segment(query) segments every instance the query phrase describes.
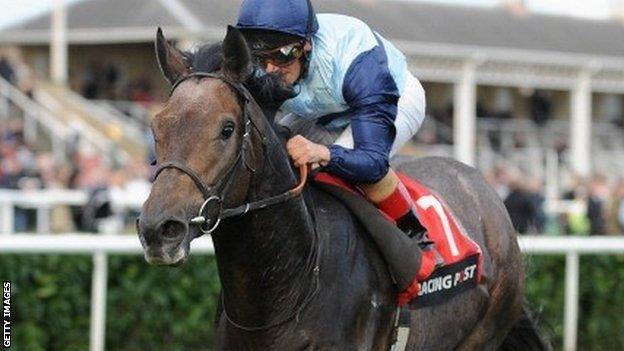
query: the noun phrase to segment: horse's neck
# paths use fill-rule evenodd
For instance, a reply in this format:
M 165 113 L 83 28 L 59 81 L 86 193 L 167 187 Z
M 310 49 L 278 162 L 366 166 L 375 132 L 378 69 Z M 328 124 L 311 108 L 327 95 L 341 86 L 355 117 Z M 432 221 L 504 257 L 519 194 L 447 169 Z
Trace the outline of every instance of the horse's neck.
M 230 317 L 245 325 L 260 325 L 269 323 L 288 315 L 302 300 L 311 288 L 310 273 L 314 264 L 311 259 L 315 244 L 313 224 L 301 196 L 281 203 L 226 222 L 214 239 L 224 293 L 224 300 Z M 296 182 L 287 159 L 282 150 L 267 150 L 266 158 L 269 159 L 253 178 L 249 196 L 252 201 L 270 197 L 283 192 L 295 186 Z

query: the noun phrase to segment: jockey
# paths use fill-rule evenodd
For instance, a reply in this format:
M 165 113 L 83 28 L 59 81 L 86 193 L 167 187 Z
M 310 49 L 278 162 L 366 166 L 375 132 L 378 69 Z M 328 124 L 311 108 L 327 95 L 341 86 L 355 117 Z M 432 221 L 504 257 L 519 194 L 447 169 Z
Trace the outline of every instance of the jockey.
M 279 74 L 285 82 L 293 86 L 298 94 L 281 105 L 281 112 L 288 113 L 279 123 L 296 135 L 287 142 L 287 150 L 296 166 L 310 164 L 323 166 L 324 171 L 337 175 L 361 188 L 371 202 L 397 222 L 399 228 L 409 236 L 422 239 L 424 230 L 416 216 L 413 202 L 405 187 L 389 165 L 389 158 L 417 133 L 425 115 L 425 95 L 421 84 L 408 70 L 405 56 L 393 45 L 358 19 L 338 14 L 315 14 L 309 0 L 245 0 L 242 5 L 237 25 L 247 40 L 255 60 L 267 74 Z

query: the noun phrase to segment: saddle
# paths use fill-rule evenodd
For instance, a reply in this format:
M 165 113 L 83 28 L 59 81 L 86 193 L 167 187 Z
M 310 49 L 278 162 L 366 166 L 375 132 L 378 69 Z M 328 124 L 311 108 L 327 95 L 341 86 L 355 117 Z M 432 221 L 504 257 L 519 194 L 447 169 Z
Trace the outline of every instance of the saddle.
M 463 292 L 473 288 L 482 280 L 482 250 L 469 236 L 441 198 L 418 181 L 400 173 L 398 175 L 410 194 L 416 206 L 418 219 L 427 232 L 425 246 L 422 240 L 410 239 L 398 229 L 393 221 L 369 202 L 360 190 L 340 178 L 325 172 L 318 172 L 313 178 L 316 186 L 342 202 L 359 220 L 379 247 L 382 254 L 390 267 L 399 291 L 397 298 L 399 307 L 409 305 L 410 310 L 440 304 Z M 413 250 L 421 250 L 420 262 L 413 263 L 412 257 L 418 257 Z M 410 271 L 411 267 L 418 267 L 417 272 Z M 409 277 L 408 281 L 400 278 Z

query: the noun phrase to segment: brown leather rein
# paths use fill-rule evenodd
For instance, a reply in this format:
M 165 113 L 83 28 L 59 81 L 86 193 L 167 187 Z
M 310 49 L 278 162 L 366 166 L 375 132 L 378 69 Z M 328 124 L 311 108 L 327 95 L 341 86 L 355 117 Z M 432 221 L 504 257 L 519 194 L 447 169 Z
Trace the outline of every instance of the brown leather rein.
M 304 166 L 299 167 L 300 180 L 297 186 L 283 193 L 257 201 L 243 204 L 237 207 L 224 209 L 222 205 L 224 197 L 234 178 L 235 172 L 239 169 L 244 157 L 243 152 L 245 143 L 249 142 L 250 130 L 250 124 L 254 122 L 250 119 L 248 105 L 254 100 L 244 86 L 232 82 L 220 75 L 200 72 L 195 72 L 182 77 L 173 84 L 169 95 L 183 82 L 192 78 L 212 78 L 221 80 L 230 86 L 242 100 L 244 105 L 243 114 L 245 129 L 241 146 L 235 160 L 213 187 L 207 185 L 195 171 L 183 164 L 175 162 L 167 162 L 158 166 L 154 176 L 154 182 L 165 169 L 174 168 L 189 176 L 203 195 L 204 201 L 197 216 L 190 220 L 190 225 L 198 225 L 203 234 L 210 234 L 216 230 L 222 219 L 244 215 L 253 211 L 284 202 L 300 195 L 307 181 L 308 167 Z M 208 213 L 213 202 L 219 212 L 211 219 Z M 213 191 L 214 187 L 220 191 Z

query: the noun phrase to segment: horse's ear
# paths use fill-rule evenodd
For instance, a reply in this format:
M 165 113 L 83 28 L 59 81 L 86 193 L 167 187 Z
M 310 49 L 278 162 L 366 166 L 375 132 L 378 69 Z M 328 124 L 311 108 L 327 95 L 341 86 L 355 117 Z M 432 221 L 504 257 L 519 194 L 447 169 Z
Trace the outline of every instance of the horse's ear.
M 243 82 L 252 74 L 251 54 L 246 41 L 241 32 L 236 28 L 232 26 L 228 26 L 227 33 L 223 43 L 223 62 L 222 71 L 224 75 L 229 79 L 236 82 Z
M 172 45 L 168 43 L 164 36 L 161 28 L 159 27 L 157 31 L 155 46 L 156 54 L 159 66 L 163 74 L 170 83 L 173 84 L 181 77 L 190 73 L 191 71 L 191 67 L 187 60 L 184 56 L 181 51 L 180 51 Z

